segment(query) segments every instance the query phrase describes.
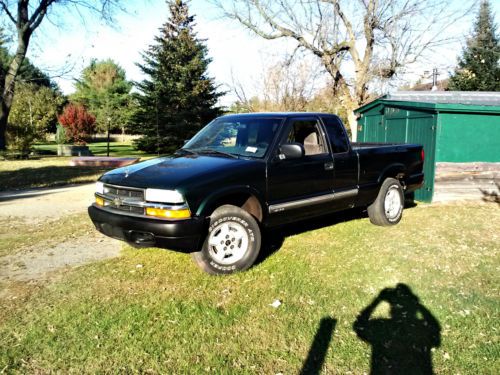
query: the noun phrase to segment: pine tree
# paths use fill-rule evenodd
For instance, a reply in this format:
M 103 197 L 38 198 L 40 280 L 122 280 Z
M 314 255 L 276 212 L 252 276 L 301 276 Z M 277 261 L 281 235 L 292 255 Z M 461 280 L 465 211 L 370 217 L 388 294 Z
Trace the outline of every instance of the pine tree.
M 500 91 L 500 68 L 499 64 L 500 56 L 500 47 L 493 15 L 488 0 L 481 1 L 479 13 L 475 22 L 472 36 L 468 39 L 462 55 L 455 70 L 455 74 L 451 77 L 449 86 L 450 90 L 471 91 Z
M 133 86 L 132 82 L 128 81 L 124 70 L 116 63 L 110 59 L 100 61 L 93 59 L 90 64 L 82 71 L 81 78 L 75 82 L 76 92 L 72 95 L 71 100 L 82 104 L 96 117 L 97 131 L 105 132 L 109 126 L 111 130 L 120 129 L 124 132 L 125 128 L 129 123 L 132 111 L 131 98 L 130 92 Z
M 220 114 L 220 109 L 216 105 L 218 99 L 222 94 L 218 92 L 213 80 L 208 76 L 207 69 L 211 59 L 207 57 L 207 49 L 202 40 L 198 39 L 193 29 L 194 23 L 194 17 L 189 15 L 187 3 L 181 0 L 171 0 L 167 2 L 170 12 L 170 17 L 160 30 L 160 35 L 155 38 L 155 43 L 148 48 L 143 54 L 144 63 L 137 65 L 148 78 L 137 85 L 140 92 L 137 99 L 140 108 L 135 116 L 133 130 L 138 133 L 144 135 L 135 143 L 139 149 L 150 152 L 169 153 L 182 146 L 185 140 L 190 138 L 204 125 Z

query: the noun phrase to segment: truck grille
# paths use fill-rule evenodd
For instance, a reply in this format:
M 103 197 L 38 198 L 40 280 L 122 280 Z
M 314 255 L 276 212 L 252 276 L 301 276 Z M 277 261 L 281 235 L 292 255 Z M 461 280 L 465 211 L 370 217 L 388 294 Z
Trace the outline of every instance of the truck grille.
M 104 185 L 104 195 L 109 196 L 115 198 L 126 198 L 126 199 L 130 198 L 135 201 L 144 201 L 144 190 L 140 189 L 131 189 L 123 187 L 112 186 L 108 185 Z
M 104 193 L 102 196 L 105 202 L 105 207 L 106 207 L 125 212 L 143 215 L 145 210 L 142 206 L 144 202 L 144 189 L 132 188 L 104 184 Z
M 116 205 L 112 200 L 110 203 L 105 206 L 118 210 L 137 214 L 144 214 L 144 208 L 142 207 L 132 206 L 124 204 Z

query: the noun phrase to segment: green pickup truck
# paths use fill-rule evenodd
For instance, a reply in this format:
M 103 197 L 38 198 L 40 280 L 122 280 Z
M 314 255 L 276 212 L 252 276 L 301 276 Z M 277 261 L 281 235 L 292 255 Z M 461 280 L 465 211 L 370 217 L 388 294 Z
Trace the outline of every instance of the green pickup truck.
M 367 207 L 371 223 L 387 226 L 396 224 L 401 220 L 405 194 L 422 187 L 424 154 L 421 144 L 382 144 L 350 143 L 341 120 L 336 115 L 317 113 L 259 113 L 222 116 L 209 123 L 171 157 L 160 157 L 105 173 L 96 184 L 95 202 L 87 210 L 97 230 L 111 237 L 123 240 L 137 247 L 158 247 L 191 253 L 194 260 L 205 271 L 212 274 L 226 274 L 247 269 L 255 262 L 260 251 L 262 230 L 354 207 Z

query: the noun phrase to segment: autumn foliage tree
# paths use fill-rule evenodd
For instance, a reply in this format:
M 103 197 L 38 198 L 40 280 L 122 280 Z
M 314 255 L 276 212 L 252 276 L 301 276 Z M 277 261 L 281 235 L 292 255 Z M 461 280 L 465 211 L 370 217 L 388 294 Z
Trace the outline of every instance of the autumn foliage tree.
M 83 145 L 86 144 L 86 140 L 95 130 L 95 126 L 96 118 L 86 110 L 84 106 L 80 104 L 75 104 L 71 103 L 65 107 L 62 113 L 58 118 L 60 124 L 65 128 L 67 137 L 75 143 Z
M 16 84 L 20 75 L 29 46 L 31 38 L 46 18 L 53 24 L 59 20 L 72 15 L 81 16 L 83 9 L 111 23 L 111 15 L 115 9 L 120 9 L 122 1 L 118 0 L 40 0 L 36 1 L 24 0 L 0 0 L 0 14 L 3 25 L 8 24 L 15 29 L 16 35 L 13 55 L 8 60 L 4 67 L 0 65 L 0 151 L 6 148 L 5 136 L 8 126 L 8 120 L 14 98 Z M 38 35 L 43 36 L 43 32 Z
M 72 96 L 72 101 L 82 104 L 92 113 L 96 116 L 96 126 L 99 132 L 105 132 L 109 127 L 112 129 L 121 129 L 123 134 L 132 114 L 132 99 L 130 93 L 133 83 L 126 80 L 126 75 L 124 69 L 110 59 L 100 61 L 93 59 L 88 67 L 82 71 L 81 78 L 76 81 L 76 91 Z

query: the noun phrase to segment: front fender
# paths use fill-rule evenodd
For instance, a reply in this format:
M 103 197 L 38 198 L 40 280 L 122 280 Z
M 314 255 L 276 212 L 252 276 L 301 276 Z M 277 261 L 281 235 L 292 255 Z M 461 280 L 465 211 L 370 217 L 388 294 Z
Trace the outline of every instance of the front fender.
M 261 193 L 256 189 L 248 185 L 238 185 L 236 186 L 231 186 L 222 188 L 213 192 L 205 198 L 203 200 L 199 205 L 196 214 L 198 216 L 205 217 L 210 215 L 216 207 L 215 208 L 216 204 L 222 200 L 226 197 L 234 196 L 239 194 L 246 195 L 251 195 L 255 196 L 258 200 L 262 208 L 263 214 L 264 214 L 266 206 L 265 201 Z

